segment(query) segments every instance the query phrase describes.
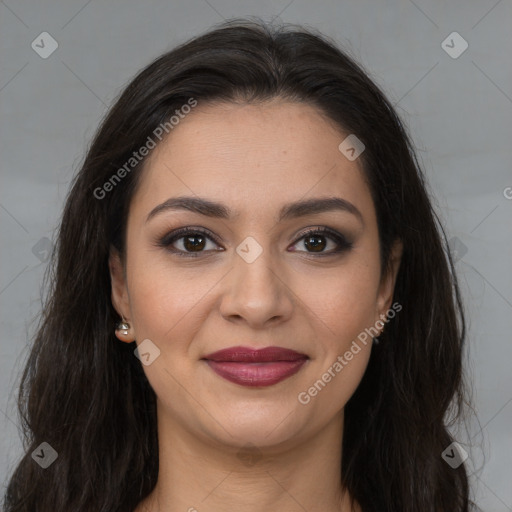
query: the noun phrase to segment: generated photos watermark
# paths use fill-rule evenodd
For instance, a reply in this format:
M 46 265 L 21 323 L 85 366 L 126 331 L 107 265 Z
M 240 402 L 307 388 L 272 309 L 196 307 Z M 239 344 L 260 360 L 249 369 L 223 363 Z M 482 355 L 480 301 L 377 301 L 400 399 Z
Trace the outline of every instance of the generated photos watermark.
M 157 138 L 159 142 L 179 124 L 181 120 L 185 118 L 197 104 L 197 100 L 193 98 L 189 98 L 187 102 L 178 109 L 175 110 L 175 114 L 170 117 L 168 121 L 162 123 L 156 127 L 143 145 L 138 150 L 133 152 L 131 157 L 100 187 L 95 188 L 93 192 L 94 197 L 100 200 L 105 198 L 108 193 L 114 190 L 115 186 L 121 182 L 123 178 L 133 170 L 157 145 Z
M 380 317 L 372 327 L 364 329 L 352 342 L 350 348 L 343 355 L 339 355 L 336 360 L 319 379 L 306 390 L 302 391 L 298 394 L 298 401 L 303 405 L 308 404 L 320 391 L 324 389 L 327 384 L 342 371 L 344 367 L 348 365 L 351 360 L 361 351 L 361 347 L 358 343 L 359 340 L 365 347 L 370 339 L 370 341 L 377 337 L 384 326 L 389 320 L 395 317 L 397 313 L 402 310 L 402 305 L 395 301 L 386 314 L 381 314 Z

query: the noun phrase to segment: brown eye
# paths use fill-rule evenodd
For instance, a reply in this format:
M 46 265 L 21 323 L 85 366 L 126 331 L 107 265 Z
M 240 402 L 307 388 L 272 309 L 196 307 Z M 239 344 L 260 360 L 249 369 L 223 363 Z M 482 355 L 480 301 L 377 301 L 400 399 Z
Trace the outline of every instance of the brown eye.
M 212 251 L 218 251 L 218 245 L 213 235 L 201 229 L 182 228 L 171 233 L 162 238 L 157 244 L 180 256 L 190 256 L 192 257 L 199 256 L 204 253 L 208 253 Z M 210 241 L 210 246 L 207 245 Z
M 294 252 L 306 252 L 312 254 L 317 254 L 321 256 L 331 255 L 340 253 L 351 248 L 353 244 L 347 240 L 343 235 L 327 228 L 319 228 L 306 233 L 293 245 L 297 245 L 301 241 L 306 250 L 304 251 L 295 249 Z M 329 245 L 328 241 L 331 242 L 330 250 L 325 250 Z
M 202 229 L 183 228 L 172 232 L 159 240 L 158 245 L 180 256 L 186 256 L 195 257 L 209 254 L 223 250 L 218 248 L 219 244 L 214 236 L 210 233 Z M 293 245 L 298 245 L 301 240 L 305 250 L 299 249 L 293 249 L 292 252 L 303 252 L 314 255 L 323 256 L 335 255 L 352 248 L 352 243 L 348 241 L 342 234 L 327 228 L 318 228 L 307 232 Z
M 325 248 L 327 244 L 325 241 L 326 236 L 321 235 L 312 235 L 304 238 L 304 244 L 307 249 L 316 252 L 322 252 Z
M 206 237 L 201 234 L 193 235 L 182 237 L 183 241 L 183 245 L 187 251 L 199 251 L 203 250 L 206 244 Z

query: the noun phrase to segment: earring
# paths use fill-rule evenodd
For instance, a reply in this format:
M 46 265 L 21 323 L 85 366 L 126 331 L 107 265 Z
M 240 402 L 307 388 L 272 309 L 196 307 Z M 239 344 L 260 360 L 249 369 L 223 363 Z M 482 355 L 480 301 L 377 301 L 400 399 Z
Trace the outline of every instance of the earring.
M 123 315 L 122 320 L 122 321 L 118 323 L 116 327 L 116 331 L 121 331 L 119 332 L 123 335 L 128 335 L 128 331 L 130 328 L 130 324 L 125 321 Z

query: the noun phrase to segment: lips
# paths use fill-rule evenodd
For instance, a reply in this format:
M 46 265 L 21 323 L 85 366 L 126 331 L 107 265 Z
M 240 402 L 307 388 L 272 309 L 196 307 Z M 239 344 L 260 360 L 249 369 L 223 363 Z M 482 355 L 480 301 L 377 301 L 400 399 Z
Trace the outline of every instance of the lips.
M 211 369 L 218 375 L 231 382 L 245 386 L 259 387 L 273 385 L 293 375 L 299 371 L 309 358 L 304 354 L 288 349 L 273 346 L 257 350 L 245 347 L 238 346 L 221 350 L 208 355 L 203 358 Z

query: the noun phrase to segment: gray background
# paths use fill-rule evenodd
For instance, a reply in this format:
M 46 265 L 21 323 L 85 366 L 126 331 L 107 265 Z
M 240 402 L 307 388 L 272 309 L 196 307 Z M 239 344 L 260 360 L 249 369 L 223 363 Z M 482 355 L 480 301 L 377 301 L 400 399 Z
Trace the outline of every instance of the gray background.
M 452 243 L 470 321 L 467 366 L 473 385 L 477 416 L 462 433 L 476 499 L 483 510 L 497 512 L 512 511 L 511 460 L 512 390 L 511 363 L 512 301 L 511 245 L 512 181 L 511 163 L 512 105 L 511 31 L 512 5 L 510 0 L 436 2 L 431 0 L 407 0 L 383 2 L 326 0 L 280 0 L 276 1 L 190 0 L 186 2 L 70 0 L 38 2 L 8 0 L 0 3 L 2 68 L 0 79 L 2 179 L 0 198 L 1 246 L 0 287 L 1 324 L 0 361 L 0 480 L 3 484 L 21 453 L 14 396 L 28 351 L 27 339 L 35 332 L 32 320 L 40 310 L 40 293 L 46 257 L 71 179 L 83 157 L 85 148 L 108 106 L 135 73 L 161 53 L 227 18 L 252 15 L 311 26 L 332 37 L 362 64 L 390 98 L 409 127 L 428 178 L 437 209 Z M 30 45 L 42 32 L 49 32 L 58 43 L 57 51 L 43 60 Z M 468 42 L 469 48 L 457 58 L 450 57 L 441 44 L 454 30 Z M 459 42 L 447 40 L 453 51 L 461 48 Z

